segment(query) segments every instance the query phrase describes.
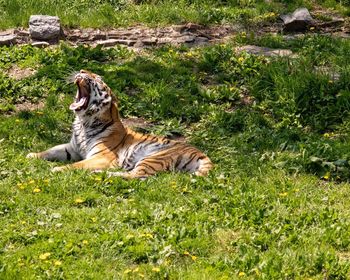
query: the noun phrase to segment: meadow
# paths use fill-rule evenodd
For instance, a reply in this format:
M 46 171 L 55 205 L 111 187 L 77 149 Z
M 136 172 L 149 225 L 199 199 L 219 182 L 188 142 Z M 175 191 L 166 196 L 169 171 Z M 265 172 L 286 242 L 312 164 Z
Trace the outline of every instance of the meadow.
M 126 26 L 141 24 L 155 26 L 192 22 L 206 25 L 211 24 L 227 24 L 238 23 L 247 26 L 255 25 L 265 21 L 269 14 L 273 13 L 277 14 L 290 12 L 299 7 L 306 7 L 310 9 L 328 8 L 333 9 L 346 16 L 350 16 L 349 0 L 270 0 L 185 0 L 69 0 L 59 1 L 53 0 L 0 0 L 0 29 L 27 26 L 30 14 L 47 14 L 59 16 L 63 25 L 67 27 L 85 27 L 104 28 Z
M 227 42 L 199 48 L 173 47 L 150 48 L 138 52 L 122 47 L 107 48 L 80 46 L 75 48 L 63 43 L 53 48 L 40 49 L 29 46 L 0 47 L 0 279 L 346 279 L 350 278 L 350 144 L 350 40 L 312 34 L 291 39 L 278 35 L 256 36 L 252 33 L 242 32 Z M 182 137 L 208 154 L 216 166 L 207 178 L 179 173 L 163 173 L 143 181 L 129 180 L 78 170 L 56 173 L 49 171 L 60 163 L 25 158 L 27 153 L 42 150 L 69 140 L 73 114 L 68 108 L 74 97 L 76 87 L 67 81 L 70 74 L 81 69 L 88 69 L 101 75 L 117 97 L 122 118 L 142 118 L 151 124 L 136 130 L 173 138 Z M 291 57 L 264 57 L 235 52 L 233 48 L 246 44 L 291 49 L 295 55 Z M 9 74 L 14 67 L 34 70 L 32 75 L 18 79 Z M 22 103 L 32 104 L 31 108 L 16 110 Z

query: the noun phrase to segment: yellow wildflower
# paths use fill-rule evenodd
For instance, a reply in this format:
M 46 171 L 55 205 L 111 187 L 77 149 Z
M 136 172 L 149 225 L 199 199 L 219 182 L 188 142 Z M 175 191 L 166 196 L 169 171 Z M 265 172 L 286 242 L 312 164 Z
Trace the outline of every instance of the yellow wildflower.
M 76 204 L 80 204 L 84 202 L 84 200 L 80 198 L 76 198 L 75 201 Z
M 86 240 L 84 240 L 83 239 L 82 244 L 87 245 L 89 242 Z
M 286 192 L 282 192 L 284 193 L 280 193 L 279 196 L 284 197 L 288 195 L 288 193 Z
M 21 121 L 18 119 L 16 119 L 15 122 L 18 123 Z
M 330 172 L 327 172 L 322 178 L 326 180 L 329 180 L 330 178 Z
M 139 267 L 136 267 L 133 271 L 134 273 L 139 271 Z
M 239 63 L 241 63 L 245 60 L 244 59 L 243 57 L 239 57 L 238 60 Z
M 187 256 L 191 255 L 190 254 L 188 251 L 184 251 L 184 253 L 183 254 Z
M 245 272 L 239 272 L 238 276 L 241 277 L 245 276 L 246 275 Z
M 42 191 L 41 190 L 40 188 L 34 188 L 33 191 L 34 193 L 38 193 Z
M 158 267 L 154 267 L 153 266 L 152 271 L 156 272 L 160 272 L 160 268 Z
M 197 257 L 198 256 L 191 255 L 191 259 L 194 261 L 196 261 Z
M 47 252 L 42 254 L 39 256 L 39 258 L 40 260 L 44 260 L 48 259 L 51 255 L 51 253 Z
M 57 260 L 55 261 L 54 262 L 55 267 L 56 266 L 59 266 L 63 263 L 61 261 Z

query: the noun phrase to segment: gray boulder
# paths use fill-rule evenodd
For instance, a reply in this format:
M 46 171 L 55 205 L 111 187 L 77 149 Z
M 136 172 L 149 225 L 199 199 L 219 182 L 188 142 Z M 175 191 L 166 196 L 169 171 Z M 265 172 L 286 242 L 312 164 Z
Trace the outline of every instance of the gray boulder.
M 6 46 L 12 45 L 16 43 L 16 40 L 17 36 L 13 34 L 7 34 L 5 35 L 0 35 L 0 46 L 1 46 L 8 45 Z
M 60 20 L 57 16 L 37 15 L 32 15 L 29 20 L 29 30 L 31 38 L 37 40 L 41 41 L 45 41 L 58 40 L 60 36 L 61 32 L 61 29 Z
M 314 21 L 307 8 L 300 8 L 291 13 L 292 14 L 282 15 L 280 17 L 284 24 L 284 31 L 289 31 L 294 32 L 301 31 L 305 31 L 308 27 L 313 25 Z

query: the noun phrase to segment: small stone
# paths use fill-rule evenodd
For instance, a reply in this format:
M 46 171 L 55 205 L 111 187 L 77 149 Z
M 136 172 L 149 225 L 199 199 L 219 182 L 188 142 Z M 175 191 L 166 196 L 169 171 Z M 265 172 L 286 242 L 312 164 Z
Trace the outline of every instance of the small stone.
M 176 43 L 181 43 L 179 44 L 186 43 L 191 43 L 195 41 L 195 37 L 190 35 L 188 35 L 179 37 L 176 39 Z
M 307 8 L 300 8 L 296 10 L 291 14 L 283 15 L 280 16 L 284 24 L 284 30 L 287 31 L 305 31 L 308 27 L 314 23 L 314 21 Z
M 97 42 L 97 45 L 105 47 L 108 47 L 117 45 L 119 40 L 115 39 L 109 39 L 107 40 L 102 40 Z
M 142 39 L 142 43 L 147 46 L 152 45 L 158 44 L 157 43 L 157 38 L 151 37 L 147 38 Z
M 32 15 L 29 20 L 29 29 L 30 35 L 32 39 L 43 40 L 58 40 L 59 37 L 61 32 L 60 20 L 57 16 L 37 15 Z
M 318 26 L 322 28 L 331 27 L 335 27 L 343 25 L 345 21 L 343 18 L 334 17 L 331 21 L 324 22 L 318 25 Z
M 9 34 L 11 35 L 0 35 L 0 46 L 4 46 L 5 45 L 7 46 L 12 45 L 16 43 L 16 40 L 17 36 L 13 34 Z
M 209 39 L 205 37 L 197 37 L 195 40 L 195 44 L 198 45 L 206 45 L 209 41 Z
M 293 54 L 294 53 L 290 50 L 284 49 L 274 49 L 263 47 L 256 46 L 252 45 L 248 45 L 244 46 L 238 47 L 234 50 L 239 53 L 244 51 L 250 54 L 257 55 L 261 55 L 270 57 L 281 56 L 292 56 Z
M 165 38 L 159 38 L 158 40 L 158 44 L 170 44 L 173 40 L 174 39 L 167 37 L 163 37 Z
M 48 42 L 44 41 L 34 41 L 36 42 L 32 42 L 31 45 L 35 47 L 42 48 L 48 47 L 50 44 Z
M 127 46 L 131 46 L 135 45 L 136 41 L 137 40 L 122 39 L 116 39 L 118 44 L 127 45 Z

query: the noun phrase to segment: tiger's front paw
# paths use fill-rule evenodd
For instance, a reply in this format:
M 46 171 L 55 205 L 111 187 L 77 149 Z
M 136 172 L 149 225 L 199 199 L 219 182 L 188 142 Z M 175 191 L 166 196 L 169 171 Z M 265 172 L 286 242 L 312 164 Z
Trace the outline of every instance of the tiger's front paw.
M 37 153 L 31 153 L 27 154 L 26 158 L 39 158 L 39 154 Z
M 62 166 L 56 166 L 58 167 L 54 167 L 52 170 L 51 168 L 51 172 L 60 172 L 66 169 L 66 167 Z

